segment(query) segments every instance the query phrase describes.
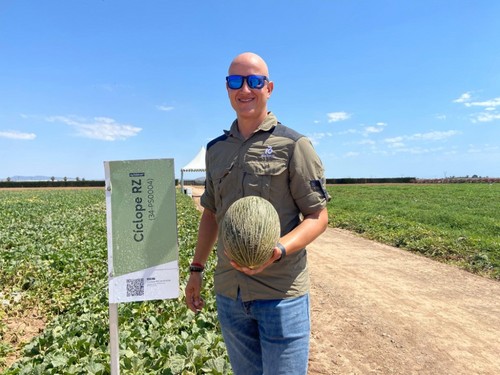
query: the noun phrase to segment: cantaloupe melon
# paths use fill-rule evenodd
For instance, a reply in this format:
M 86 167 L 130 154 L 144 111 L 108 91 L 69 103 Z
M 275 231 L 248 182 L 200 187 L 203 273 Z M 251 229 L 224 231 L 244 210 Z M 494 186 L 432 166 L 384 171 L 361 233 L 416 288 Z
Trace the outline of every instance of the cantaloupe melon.
M 274 248 L 278 242 L 280 237 L 280 223 L 278 214 L 273 205 L 264 198 L 256 196 L 248 196 L 239 199 L 232 204 L 227 211 L 222 221 L 220 232 L 223 246 L 228 257 L 233 260 L 239 265 L 248 267 L 252 269 L 257 268 L 270 259 L 273 253 Z

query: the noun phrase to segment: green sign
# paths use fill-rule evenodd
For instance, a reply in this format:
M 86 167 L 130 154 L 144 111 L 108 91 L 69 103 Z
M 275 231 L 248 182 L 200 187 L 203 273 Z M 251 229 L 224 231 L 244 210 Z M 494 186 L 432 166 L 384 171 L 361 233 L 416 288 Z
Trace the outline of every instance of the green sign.
M 107 206 L 108 254 L 110 280 L 110 300 L 121 302 L 168 298 L 164 295 L 172 295 L 173 282 L 178 295 L 178 258 L 174 166 L 173 159 L 154 159 L 149 160 L 115 161 L 105 162 Z M 166 294 L 161 290 L 167 290 Z

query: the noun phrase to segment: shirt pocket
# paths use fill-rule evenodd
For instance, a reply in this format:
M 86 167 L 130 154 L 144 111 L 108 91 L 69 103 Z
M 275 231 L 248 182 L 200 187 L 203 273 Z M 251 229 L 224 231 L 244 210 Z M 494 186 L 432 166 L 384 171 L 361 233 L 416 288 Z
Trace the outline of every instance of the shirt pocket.
M 236 172 L 233 167 L 235 163 L 233 160 L 229 165 L 217 167 L 212 172 L 212 180 L 214 188 L 214 197 L 216 202 L 216 207 L 224 209 L 224 202 L 227 201 L 234 191 L 234 176 Z
M 244 177 L 245 195 L 258 195 L 270 201 L 273 193 L 279 193 L 280 189 L 283 193 L 288 190 L 287 180 L 288 182 L 287 163 L 283 160 L 273 160 L 269 161 L 250 161 L 245 164 L 244 171 Z

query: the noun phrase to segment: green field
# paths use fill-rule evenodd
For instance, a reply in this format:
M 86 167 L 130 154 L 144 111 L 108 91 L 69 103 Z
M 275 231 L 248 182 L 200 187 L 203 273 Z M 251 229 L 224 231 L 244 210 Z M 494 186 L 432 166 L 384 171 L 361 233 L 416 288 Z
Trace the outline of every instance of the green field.
M 107 287 L 107 255 L 104 189 L 92 190 L 44 190 L 0 191 L 0 374 L 109 374 L 109 333 Z M 209 294 L 205 295 L 206 309 L 196 316 L 186 308 L 183 299 L 119 304 L 120 346 L 120 367 L 124 374 L 230 374 L 230 368 L 215 313 L 215 298 Z M 191 199 L 184 195 L 177 197 L 178 215 L 181 288 L 185 286 L 188 266 L 195 244 L 199 215 Z M 20 328 L 24 324 L 39 324 L 47 321 L 45 331 L 26 345 L 21 345 L 23 329 L 12 336 L 12 327 Z M 7 358 L 15 353 L 20 360 L 10 368 L 4 369 Z M 207 273 L 213 272 L 214 256 L 207 265 Z M 206 288 L 212 289 L 212 281 L 207 277 Z M 19 346 L 23 346 L 22 353 L 15 352 Z
M 109 374 L 106 226 L 104 192 L 101 188 L 81 190 L 36 190 L 0 191 L 0 371 L 4 374 Z M 329 205 L 330 225 L 351 230 L 369 238 L 414 251 L 492 278 L 500 279 L 500 202 L 500 184 L 457 184 L 453 185 L 338 185 L 327 187 L 333 198 Z M 120 304 L 120 358 L 122 371 L 127 374 L 231 374 L 225 349 L 217 323 L 214 297 L 206 292 L 206 309 L 196 316 L 187 309 L 182 299 L 139 303 Z M 186 195 L 177 195 L 181 287 L 183 291 L 188 275 L 186 271 L 195 245 L 199 213 Z M 42 333 L 24 344 L 29 335 L 23 324 L 45 326 Z M 213 256 L 207 266 L 206 290 L 212 290 Z M 6 369 L 6 364 L 14 355 L 19 361 Z
M 333 199 L 329 204 L 329 218 L 330 226 L 344 228 L 380 242 L 414 251 L 444 262 L 451 263 L 468 270 L 491 278 L 500 279 L 500 184 L 440 184 L 418 185 L 409 184 L 405 185 L 336 185 L 328 187 Z

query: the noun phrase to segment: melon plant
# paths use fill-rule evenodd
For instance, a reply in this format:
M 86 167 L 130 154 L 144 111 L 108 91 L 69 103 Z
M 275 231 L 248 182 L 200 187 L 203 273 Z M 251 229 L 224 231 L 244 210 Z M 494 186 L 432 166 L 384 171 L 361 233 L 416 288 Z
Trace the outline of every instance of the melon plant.
M 280 238 L 280 223 L 278 214 L 273 205 L 264 198 L 256 196 L 248 196 L 239 199 L 232 204 L 227 211 L 222 221 L 220 233 L 223 245 L 227 255 L 234 261 L 240 265 L 248 267 L 252 269 L 257 268 L 270 259 L 273 254 L 273 250 Z

